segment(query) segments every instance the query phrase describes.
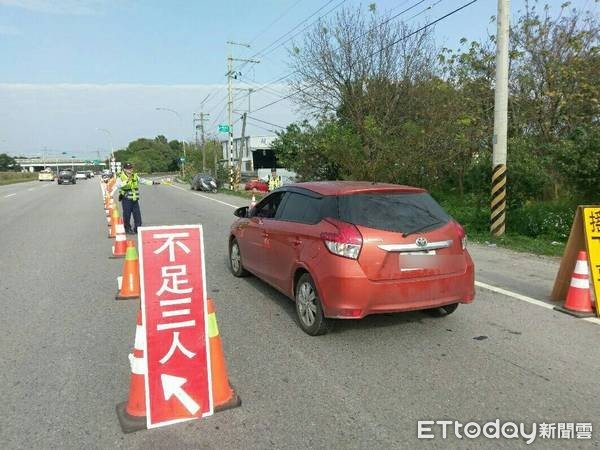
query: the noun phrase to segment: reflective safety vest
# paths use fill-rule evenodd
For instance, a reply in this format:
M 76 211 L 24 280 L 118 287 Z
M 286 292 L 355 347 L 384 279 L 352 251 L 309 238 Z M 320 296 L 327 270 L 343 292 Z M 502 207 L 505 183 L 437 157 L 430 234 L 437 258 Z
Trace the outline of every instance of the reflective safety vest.
M 281 186 L 281 177 L 277 175 L 273 178 L 270 174 L 268 177 L 268 187 L 269 191 L 271 191 Z
M 134 172 L 131 177 L 128 177 L 126 173 L 120 172 L 118 176 L 121 182 L 121 186 L 119 190 L 119 194 L 132 200 L 135 201 L 139 199 L 139 176 Z

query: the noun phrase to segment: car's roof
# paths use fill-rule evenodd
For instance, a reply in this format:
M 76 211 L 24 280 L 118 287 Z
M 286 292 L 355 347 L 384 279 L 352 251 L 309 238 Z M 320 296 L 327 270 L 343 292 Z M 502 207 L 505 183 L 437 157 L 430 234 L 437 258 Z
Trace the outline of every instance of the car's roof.
M 294 187 L 306 189 L 313 191 L 323 196 L 334 195 L 347 195 L 363 193 L 386 192 L 390 193 L 395 192 L 414 193 L 425 192 L 425 189 L 410 186 L 384 183 L 378 183 L 363 181 L 321 181 L 317 182 L 307 182 L 290 184 L 285 186 L 287 188 Z

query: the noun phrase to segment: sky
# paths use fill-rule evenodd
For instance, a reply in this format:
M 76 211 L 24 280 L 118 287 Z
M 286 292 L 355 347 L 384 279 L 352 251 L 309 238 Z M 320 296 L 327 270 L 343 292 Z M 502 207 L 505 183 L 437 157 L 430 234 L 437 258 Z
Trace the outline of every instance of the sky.
M 300 42 L 303 29 L 321 16 L 331 17 L 343 7 L 365 7 L 373 1 L 343 0 L 221 0 L 19 0 L 0 0 L 0 152 L 15 155 L 57 155 L 63 152 L 79 157 L 106 156 L 112 147 L 123 148 L 133 139 L 164 134 L 170 139 L 194 140 L 193 114 L 202 111 L 210 115 L 205 124 L 207 133 L 223 140 L 227 135 L 217 133 L 217 124 L 226 122 L 226 57 L 230 48 L 236 58 L 257 58 L 261 63 L 246 65 L 235 82 L 234 123 L 248 106 L 247 87 L 256 88 L 290 73 L 287 51 L 293 41 L 278 45 L 296 33 L 295 41 Z M 480 0 L 435 26 L 436 44 L 456 48 L 460 39 L 479 40 L 495 32 L 495 25 L 490 23 L 490 17 L 496 14 L 497 0 Z M 247 135 L 264 135 L 305 117 L 289 99 L 255 112 L 251 112 L 290 93 L 284 81 L 251 95 Z M 377 11 L 397 13 L 412 7 L 402 18 L 410 24 L 425 24 L 465 4 L 470 0 L 375 0 Z M 573 0 L 572 5 L 579 8 L 599 8 L 593 0 Z M 512 14 L 523 7 L 525 0 L 511 0 Z M 252 44 L 250 48 L 228 45 L 227 41 Z M 564 0 L 546 0 L 556 9 Z M 234 127 L 234 135 L 239 136 L 241 128 L 239 120 Z

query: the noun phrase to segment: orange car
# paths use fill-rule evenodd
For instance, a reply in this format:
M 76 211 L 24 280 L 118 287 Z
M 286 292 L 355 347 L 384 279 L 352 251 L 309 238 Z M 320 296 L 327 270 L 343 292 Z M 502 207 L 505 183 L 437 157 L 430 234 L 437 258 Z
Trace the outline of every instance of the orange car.
M 291 184 L 278 189 L 267 196 L 252 209 L 243 206 L 235 211 L 237 218 L 231 227 L 228 245 L 231 272 L 238 277 L 252 273 L 294 300 L 299 325 L 308 334 L 317 335 L 327 332 L 329 318 L 358 319 L 371 314 L 421 310 L 440 316 L 454 312 L 459 303 L 471 303 L 474 297 L 474 266 L 466 246 L 466 236 L 462 227 L 423 189 L 407 186 L 361 182 L 332 181 Z

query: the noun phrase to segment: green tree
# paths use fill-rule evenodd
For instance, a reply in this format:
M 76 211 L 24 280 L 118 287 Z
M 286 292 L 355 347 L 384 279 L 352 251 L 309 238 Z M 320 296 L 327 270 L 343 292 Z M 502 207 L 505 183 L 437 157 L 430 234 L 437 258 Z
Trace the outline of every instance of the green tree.
M 18 171 L 20 170 L 20 166 L 19 166 L 14 158 L 4 153 L 3 153 L 1 154 L 0 155 L 0 171 Z

